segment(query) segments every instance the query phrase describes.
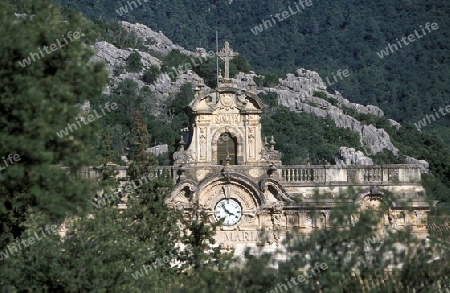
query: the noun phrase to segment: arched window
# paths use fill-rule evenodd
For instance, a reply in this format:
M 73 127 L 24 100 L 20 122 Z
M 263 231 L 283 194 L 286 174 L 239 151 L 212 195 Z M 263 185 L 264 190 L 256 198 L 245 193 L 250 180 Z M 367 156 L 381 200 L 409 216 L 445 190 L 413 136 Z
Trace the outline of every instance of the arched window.
M 229 162 L 230 165 L 237 165 L 237 141 L 235 136 L 228 132 L 225 132 L 220 135 L 217 142 L 217 164 L 220 165 L 226 165 L 226 157 L 229 156 L 231 160 Z

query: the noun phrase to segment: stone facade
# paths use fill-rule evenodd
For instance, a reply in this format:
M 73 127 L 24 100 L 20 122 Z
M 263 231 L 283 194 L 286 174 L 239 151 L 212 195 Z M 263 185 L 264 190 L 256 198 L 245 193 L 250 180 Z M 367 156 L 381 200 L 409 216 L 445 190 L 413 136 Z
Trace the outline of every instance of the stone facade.
M 265 251 L 273 251 L 288 232 L 296 234 L 310 234 L 313 230 L 329 227 L 331 223 L 330 215 L 332 210 L 347 205 L 356 205 L 362 208 L 378 209 L 384 204 L 386 211 L 381 225 L 400 228 L 409 224 L 418 237 L 427 236 L 426 225 L 430 204 L 423 199 L 425 192 L 420 183 L 421 169 L 420 165 L 316 166 L 282 166 L 273 138 L 262 138 L 260 119 L 263 106 L 254 89 L 253 84 L 246 88 L 239 88 L 230 80 L 227 71 L 226 76 L 220 78 L 217 90 L 203 91 L 201 87 L 195 87 L 195 97 L 189 106 L 191 124 L 188 141 L 181 137 L 180 150 L 174 153 L 174 166 L 169 167 L 176 186 L 167 203 L 173 208 L 184 211 L 185 217 L 191 217 L 198 208 L 207 213 L 212 224 L 225 217 L 224 224 L 217 229 L 216 241 L 225 248 L 236 248 L 238 253 L 248 246 L 262 246 Z M 349 219 L 355 219 L 358 215 L 351 215 Z

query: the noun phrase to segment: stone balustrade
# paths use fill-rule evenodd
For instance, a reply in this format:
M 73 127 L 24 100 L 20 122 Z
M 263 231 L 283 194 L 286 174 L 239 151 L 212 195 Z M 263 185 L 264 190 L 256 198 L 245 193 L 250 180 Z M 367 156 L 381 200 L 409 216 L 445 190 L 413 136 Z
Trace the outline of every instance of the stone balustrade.
M 421 179 L 421 170 L 419 165 L 404 164 L 402 165 L 382 165 L 360 166 L 313 165 L 294 165 L 276 166 L 276 169 L 270 171 L 270 166 L 258 166 L 230 165 L 228 169 L 229 172 L 245 174 L 258 180 L 267 177 L 275 177 L 279 182 L 290 184 L 338 185 L 343 184 L 366 184 L 375 183 L 379 184 L 412 183 L 419 183 Z M 172 166 L 159 166 L 152 170 L 148 177 L 156 178 L 162 176 L 164 172 L 168 172 L 169 176 L 176 182 L 180 176 L 193 177 L 197 170 L 202 170 L 205 175 L 217 173 L 222 171 L 225 166 L 217 165 L 211 165 L 209 166 L 190 166 L 185 168 Z M 96 178 L 99 174 L 99 167 L 90 167 L 88 168 L 82 168 L 79 172 L 80 176 L 86 178 Z M 117 178 L 127 179 L 126 166 L 117 166 L 118 172 Z M 68 171 L 64 166 L 62 169 Z
M 404 164 L 405 165 L 382 165 L 360 166 L 344 166 L 344 167 L 329 165 L 317 166 L 319 165 L 306 165 L 284 166 L 279 166 L 279 171 L 281 178 L 280 182 L 295 183 L 307 183 L 324 184 L 343 183 L 347 184 L 358 183 L 418 183 L 421 179 L 421 173 L 420 166 Z

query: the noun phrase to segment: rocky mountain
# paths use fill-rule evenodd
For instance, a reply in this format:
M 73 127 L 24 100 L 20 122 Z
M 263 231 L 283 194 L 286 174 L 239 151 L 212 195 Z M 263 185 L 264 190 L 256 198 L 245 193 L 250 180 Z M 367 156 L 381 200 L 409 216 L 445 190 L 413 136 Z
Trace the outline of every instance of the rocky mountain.
M 379 108 L 372 105 L 364 105 L 353 103 L 346 99 L 337 91 L 333 93 L 327 91 L 327 86 L 318 73 L 300 67 L 296 73 L 286 75 L 285 79 L 279 79 L 278 85 L 274 87 L 262 87 L 257 89 L 258 93 L 266 93 L 270 92 L 278 94 L 278 104 L 298 113 L 310 113 L 319 117 L 327 117 L 332 119 L 338 127 L 346 128 L 358 134 L 360 138 L 361 146 L 370 154 L 375 154 L 387 149 L 396 155 L 400 152 L 392 143 L 388 134 L 384 129 L 377 128 L 371 124 L 367 125 L 353 117 L 345 114 L 343 109 L 350 109 L 359 114 L 368 114 L 383 117 L 385 113 Z M 195 85 L 204 84 L 204 80 L 193 71 L 185 68 L 171 72 L 172 76 L 175 76 L 175 81 L 171 80 L 169 74 L 161 73 L 153 84 L 146 84 L 142 79 L 145 70 L 154 65 L 161 69 L 162 62 L 160 58 L 173 50 L 177 50 L 190 57 L 195 65 L 195 60 L 205 60 L 210 57 L 204 48 L 197 48 L 195 53 L 175 44 L 161 32 L 156 32 L 142 24 L 133 24 L 123 21 L 122 25 L 124 30 L 135 33 L 142 40 L 146 50 L 141 50 L 134 48 L 120 49 L 109 43 L 102 41 L 95 44 L 94 48 L 98 57 L 106 62 L 111 78 L 110 86 L 105 89 L 104 93 L 108 94 L 111 89 L 120 82 L 126 79 L 133 79 L 139 87 L 148 86 L 155 94 L 157 98 L 156 104 L 162 104 L 167 97 L 177 93 L 183 84 L 188 83 Z M 340 157 L 335 159 L 342 164 L 346 162 L 350 164 L 372 164 L 370 158 L 365 157 L 358 152 L 357 156 L 351 151 L 344 151 L 340 149 Z M 128 56 L 135 51 L 140 55 L 143 67 L 140 72 L 128 72 L 124 69 Z M 255 77 L 260 77 L 256 72 L 238 73 L 232 80 L 239 86 L 248 88 Z M 407 162 L 421 164 L 425 172 L 428 167 L 428 162 L 407 157 Z M 389 118 L 390 125 L 398 128 L 402 126 L 397 122 Z M 122 68 L 120 73 L 116 74 L 118 68 Z M 204 89 L 209 89 L 206 85 Z

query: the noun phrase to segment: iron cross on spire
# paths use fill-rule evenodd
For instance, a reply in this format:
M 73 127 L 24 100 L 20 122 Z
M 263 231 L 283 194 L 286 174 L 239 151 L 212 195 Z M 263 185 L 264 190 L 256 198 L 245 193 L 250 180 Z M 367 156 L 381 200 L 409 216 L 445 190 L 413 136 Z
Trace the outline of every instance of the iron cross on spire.
M 235 57 L 239 55 L 238 53 L 233 51 L 229 46 L 229 42 L 227 41 L 225 41 L 224 49 L 223 47 L 217 54 L 218 57 L 225 62 L 225 79 L 229 79 L 229 62 Z

